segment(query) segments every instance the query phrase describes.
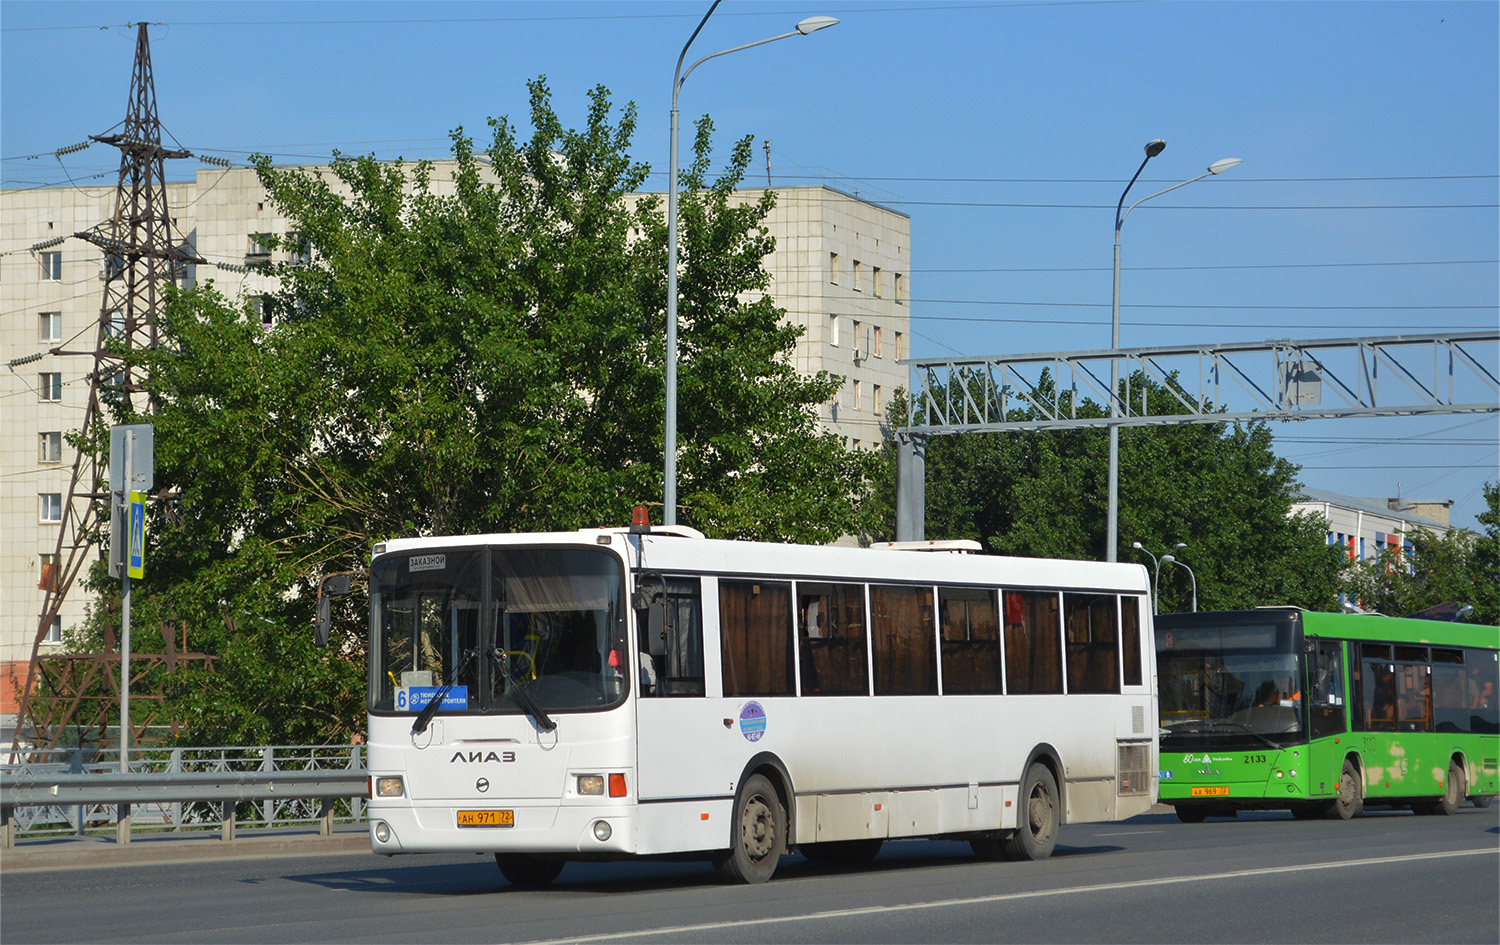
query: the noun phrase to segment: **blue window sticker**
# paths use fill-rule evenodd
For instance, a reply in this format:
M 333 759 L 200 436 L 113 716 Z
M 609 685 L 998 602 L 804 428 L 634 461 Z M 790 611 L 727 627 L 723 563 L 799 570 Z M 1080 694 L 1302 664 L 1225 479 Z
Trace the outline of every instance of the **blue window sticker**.
M 754 742 L 760 740 L 766 732 L 767 720 L 764 708 L 758 702 L 750 701 L 743 706 L 739 716 L 739 729 L 747 741 Z
M 410 687 L 397 690 L 396 707 L 398 711 L 421 711 L 437 694 L 442 687 Z M 439 708 L 447 710 L 467 710 L 467 686 L 454 686 L 448 691 Z

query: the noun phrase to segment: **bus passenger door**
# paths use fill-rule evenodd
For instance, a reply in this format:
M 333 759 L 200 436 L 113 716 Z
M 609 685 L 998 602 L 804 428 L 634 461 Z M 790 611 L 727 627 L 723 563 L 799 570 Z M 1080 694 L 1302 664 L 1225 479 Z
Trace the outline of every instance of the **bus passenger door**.
M 1310 791 L 1316 796 L 1326 796 L 1336 793 L 1344 754 L 1349 745 L 1346 736 L 1348 727 L 1344 645 L 1342 641 L 1326 641 L 1309 638 L 1308 642 L 1307 686 L 1310 730 L 1309 759 Z
M 638 774 L 639 796 L 646 800 L 723 794 L 727 789 L 724 775 L 703 762 L 703 746 L 723 742 L 724 732 L 718 700 L 708 700 L 705 675 L 704 604 L 700 577 L 641 575 L 638 585 L 646 592 L 636 606 L 639 672 L 637 678 Z

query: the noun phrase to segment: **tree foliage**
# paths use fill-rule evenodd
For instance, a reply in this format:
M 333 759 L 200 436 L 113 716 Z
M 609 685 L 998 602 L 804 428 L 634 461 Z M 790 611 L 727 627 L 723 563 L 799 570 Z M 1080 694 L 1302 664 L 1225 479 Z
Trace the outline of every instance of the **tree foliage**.
M 1466 620 L 1492 626 L 1500 623 L 1500 485 L 1491 482 L 1483 487 L 1488 509 L 1479 515 L 1483 535 L 1459 528 L 1440 536 L 1425 530 L 1409 536 L 1411 548 L 1387 548 L 1375 557 L 1349 565 L 1343 580 L 1343 592 L 1365 609 L 1395 616 L 1405 616 L 1447 603 L 1474 607 Z
M 344 645 L 317 652 L 307 629 L 320 576 L 362 568 L 374 541 L 403 536 L 570 529 L 628 522 L 632 505 L 661 505 L 666 227 L 659 199 L 636 195 L 650 169 L 628 156 L 636 109 L 613 116 L 608 92 L 594 89 L 583 129 L 565 129 L 543 79 L 530 83 L 532 135 L 524 141 L 507 119 L 491 120 L 491 142 L 481 155 L 461 130 L 452 134 L 452 164 L 389 164 L 338 155 L 326 170 L 281 169 L 262 156 L 255 164 L 269 198 L 315 255 L 311 264 L 275 266 L 282 288 L 264 302 L 273 327 L 206 284 L 172 297 L 162 327 L 165 344 L 143 362 L 157 399 L 157 480 L 180 491 L 171 517 L 158 510 L 146 594 L 192 626 L 192 645 L 219 657 L 213 670 L 175 673 L 175 707 L 196 740 L 211 743 L 342 740 L 363 727 L 364 661 L 359 607 L 346 600 L 336 612 Z M 727 169 L 709 181 L 712 125 L 698 123 L 693 161 L 682 176 L 679 408 L 679 520 L 716 537 L 822 542 L 863 529 L 870 458 L 849 451 L 816 424 L 816 409 L 835 389 L 829 376 L 798 376 L 790 360 L 798 333 L 769 295 L 763 260 L 773 244 L 763 223 L 774 196 L 736 197 L 752 155 L 749 137 L 735 144 Z
M 1175 555 L 1196 575 L 1199 610 L 1232 609 L 1282 603 L 1326 610 L 1335 607 L 1339 557 L 1326 543 L 1326 521 L 1288 514 L 1297 490 L 1297 467 L 1274 454 L 1270 430 L 1263 424 L 1221 424 L 1121 428 L 1117 559 L 1152 565 L 1151 559 L 1131 547 L 1135 541 L 1159 558 L 1180 541 L 1188 546 Z M 926 455 L 926 537 L 978 539 L 991 552 L 1011 555 L 1103 560 L 1106 556 L 1107 502 L 1107 435 L 1102 429 L 944 435 L 928 440 Z M 1192 602 L 1192 577 L 1181 567 L 1163 563 L 1159 577 L 1162 612 L 1189 610 Z M 1172 377 L 1166 386 L 1138 373 L 1129 381 L 1132 391 L 1145 391 L 1154 416 L 1182 411 Z M 1079 417 L 1103 417 L 1107 412 L 1097 404 L 1081 400 L 1076 409 Z M 1007 414 L 1010 421 L 1038 420 L 1036 409 L 1022 406 Z M 894 460 L 889 450 L 884 496 L 894 496 Z M 1051 399 L 1053 382 L 1049 374 L 1039 386 L 1039 398 Z M 894 531 L 893 505 L 885 507 L 887 529 Z M 1065 411 L 1071 408 L 1071 394 L 1056 394 Z

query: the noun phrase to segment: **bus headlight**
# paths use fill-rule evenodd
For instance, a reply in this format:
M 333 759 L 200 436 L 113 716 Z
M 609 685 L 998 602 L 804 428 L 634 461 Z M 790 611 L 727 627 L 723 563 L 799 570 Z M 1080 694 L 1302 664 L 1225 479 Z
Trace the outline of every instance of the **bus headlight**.
M 601 820 L 595 822 L 593 826 L 593 834 L 597 840 L 603 842 L 608 840 L 612 834 L 612 829 L 606 821 Z
M 578 775 L 577 780 L 577 794 L 600 796 L 604 795 L 604 787 L 605 781 L 603 775 Z
M 380 821 L 376 821 L 373 827 L 374 834 L 377 841 L 381 843 L 388 843 L 391 837 L 391 831 L 387 823 Z
M 374 783 L 375 797 L 401 797 L 404 793 L 403 780 L 401 776 L 389 776 L 385 777 L 377 777 Z

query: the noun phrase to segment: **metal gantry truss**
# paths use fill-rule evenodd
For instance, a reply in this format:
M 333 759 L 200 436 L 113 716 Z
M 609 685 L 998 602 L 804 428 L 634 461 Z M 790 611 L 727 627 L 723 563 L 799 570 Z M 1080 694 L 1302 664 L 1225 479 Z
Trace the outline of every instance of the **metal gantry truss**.
M 910 361 L 912 384 L 906 426 L 897 431 L 899 451 L 898 539 L 920 539 L 923 531 L 923 457 L 928 437 L 971 432 L 1005 432 L 1212 423 L 1436 415 L 1500 412 L 1500 387 L 1496 366 L 1500 331 L 1168 346 Z M 1172 413 L 1154 410 L 1148 393 L 1152 384 L 1173 397 Z M 1110 365 L 1121 361 L 1120 390 L 1110 391 Z M 1110 398 L 1119 398 L 1119 418 L 1110 418 Z

